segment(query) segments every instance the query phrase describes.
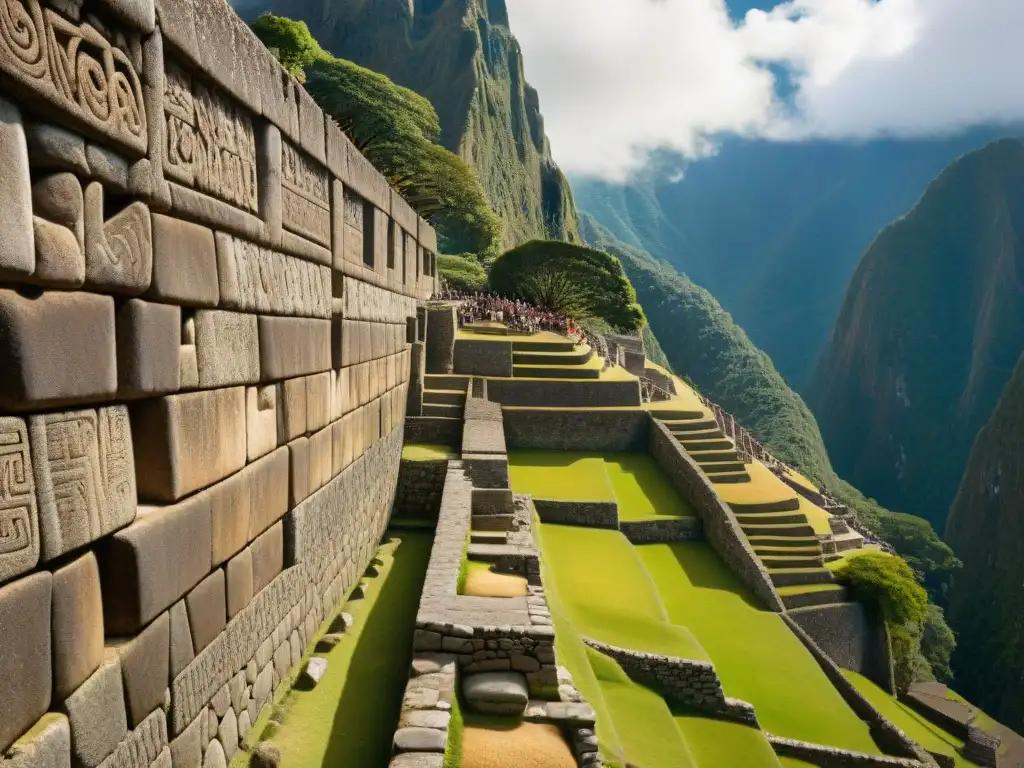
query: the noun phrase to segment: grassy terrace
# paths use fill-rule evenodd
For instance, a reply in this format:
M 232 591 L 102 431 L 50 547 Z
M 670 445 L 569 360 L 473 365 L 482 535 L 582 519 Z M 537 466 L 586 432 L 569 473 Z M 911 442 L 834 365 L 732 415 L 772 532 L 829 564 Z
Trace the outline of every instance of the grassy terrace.
M 760 608 L 739 581 L 704 541 L 638 546 L 643 563 L 659 589 L 672 621 L 686 625 L 712 658 L 727 694 L 753 703 L 763 729 L 777 735 L 866 752 L 879 753 L 866 724 L 853 713 L 794 634 L 785 625 L 779 616 Z
M 387 766 L 408 673 L 415 616 L 433 538 L 429 533 L 403 531 L 377 555 L 384 563 L 378 567 L 379 576 L 369 580 L 365 599 L 348 602 L 344 609 L 354 615 L 355 623 L 340 643 L 327 653 L 328 671 L 321 683 L 311 690 L 292 690 L 276 708 L 267 707 L 248 738 L 250 744 L 261 738 L 271 738 L 281 751 L 283 768 L 310 768 L 316 766 Z M 267 725 L 271 708 L 285 714 L 281 727 Z M 248 764 L 247 753 L 241 751 L 231 764 L 236 767 Z
M 402 459 L 410 461 L 433 461 L 454 459 L 459 457 L 458 452 L 449 446 L 438 444 L 416 443 L 407 443 L 403 446 L 402 455 Z

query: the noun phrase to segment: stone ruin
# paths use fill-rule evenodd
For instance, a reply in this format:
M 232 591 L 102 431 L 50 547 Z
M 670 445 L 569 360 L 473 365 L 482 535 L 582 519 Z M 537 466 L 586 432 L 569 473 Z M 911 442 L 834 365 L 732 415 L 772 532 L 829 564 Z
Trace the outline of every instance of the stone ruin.
M 0 766 L 198 767 L 225 765 L 323 620 L 364 571 L 386 526 L 398 471 L 417 304 L 436 291 L 436 234 L 391 188 L 222 0 L 2 0 L 0 6 L 0 671 Z

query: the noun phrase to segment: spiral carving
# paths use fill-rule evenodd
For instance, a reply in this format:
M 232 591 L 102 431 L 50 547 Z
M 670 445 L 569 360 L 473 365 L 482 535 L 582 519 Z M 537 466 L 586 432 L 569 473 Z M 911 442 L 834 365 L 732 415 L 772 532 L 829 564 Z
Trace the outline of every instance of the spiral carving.
M 42 11 L 37 2 L 27 7 L 18 0 L 0 0 L 0 39 L 10 54 L 14 63 L 28 76 L 38 78 L 45 76 L 47 68 L 45 37 L 42 33 L 44 27 Z

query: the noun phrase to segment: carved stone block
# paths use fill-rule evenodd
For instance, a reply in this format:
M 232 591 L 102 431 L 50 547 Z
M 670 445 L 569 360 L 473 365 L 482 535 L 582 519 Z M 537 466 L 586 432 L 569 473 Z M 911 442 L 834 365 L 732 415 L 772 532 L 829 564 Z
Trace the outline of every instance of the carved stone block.
M 253 574 L 251 550 L 247 548 L 230 560 L 226 568 L 226 595 L 227 615 L 229 620 L 242 610 L 252 599 L 254 594 L 253 587 Z
M 136 514 L 136 491 L 132 436 L 127 409 L 123 406 L 111 406 L 98 409 L 30 416 L 29 422 L 39 513 L 42 559 L 46 561 L 96 540 L 131 523 Z
M 333 432 L 331 427 L 327 427 L 309 436 L 309 487 L 310 493 L 314 493 L 328 483 L 332 477 L 333 467 Z
M 311 433 L 319 430 L 326 426 L 331 420 L 331 400 L 330 371 L 306 377 L 306 400 L 307 422 L 306 431 Z
M 276 448 L 278 444 L 278 405 L 275 385 L 267 385 L 258 387 L 248 387 L 246 393 L 247 459 L 252 462 Z
M 368 207 L 363 199 L 353 191 L 345 187 L 343 194 L 344 218 L 344 260 L 354 264 L 365 264 L 364 243 L 364 216 Z
M 25 422 L 18 417 L 0 417 L 0 584 L 30 570 L 39 562 L 40 546 L 35 489 L 28 432 Z
M 34 239 L 36 252 L 35 270 L 30 279 L 32 283 L 44 286 L 70 289 L 83 286 L 85 277 L 83 192 L 79 180 L 72 173 L 58 173 L 38 179 L 32 186 Z
M 155 26 L 155 5 L 154 0 L 101 0 L 100 5 L 112 13 L 116 17 L 143 32 L 148 33 L 152 32 Z
M 255 138 L 249 113 L 213 87 L 171 63 L 165 62 L 164 114 L 166 143 L 164 156 L 165 172 L 169 177 L 251 213 L 258 213 L 258 199 Z
M 104 192 L 101 184 L 93 182 L 86 187 L 84 196 L 85 208 L 85 235 L 86 287 L 93 290 L 138 296 L 149 288 L 153 272 L 153 237 L 149 210 L 145 203 L 135 202 L 104 221 Z
M 27 576 L 0 588 L 0 668 L 5 672 L 0 677 L 0 699 L 3 703 L 3 715 L 0 719 L 0 755 L 47 711 L 51 700 L 52 679 L 51 670 L 51 574 L 45 571 Z
M 52 590 L 53 674 L 54 699 L 58 701 L 65 699 L 76 689 L 99 667 L 104 655 L 104 629 L 98 565 L 94 554 L 89 552 L 54 572 Z
M 72 756 L 74 765 L 86 768 L 97 768 L 128 734 L 127 720 L 120 666 L 116 653 L 111 651 L 97 671 L 62 703 L 61 709 L 68 717 L 72 738 Z
M 224 573 L 223 569 L 217 569 L 205 579 L 186 596 L 185 600 L 194 651 L 198 654 L 225 629 L 227 618 L 225 601 L 226 597 Z
M 259 336 L 260 372 L 262 381 L 275 381 L 329 370 L 331 366 L 331 353 L 330 349 L 331 325 L 329 320 L 302 318 L 261 316 L 258 319 Z
M 309 496 L 309 440 L 305 437 L 299 437 L 288 443 L 290 467 L 289 506 L 293 507 Z
M 167 613 L 163 613 L 136 636 L 112 640 L 111 645 L 118 654 L 123 678 L 129 727 L 137 728 L 147 716 L 161 706 L 169 679 L 169 653 L 170 621 Z
M 219 290 L 214 236 L 211 230 L 193 223 L 153 213 L 152 218 L 153 257 L 152 284 L 149 295 L 158 300 L 190 307 L 217 307 L 219 299 Z
M 0 186 L 0 230 L 5 234 L 0 240 L 0 274 L 19 276 L 32 275 L 35 265 L 32 219 L 31 184 L 29 173 L 29 159 L 25 133 L 18 106 L 0 97 L 0 165 L 3 169 L 4 182 Z M 0 59 L 3 59 L 3 43 L 0 41 Z M 0 9 L 0 24 L 2 24 L 4 11 Z
M 283 517 L 288 510 L 289 488 L 289 453 L 287 447 L 283 446 L 251 465 L 246 470 L 251 472 L 252 494 L 252 504 L 248 540 L 252 540 Z
M 277 384 L 277 405 L 278 433 L 279 441 L 286 442 L 305 434 L 307 426 L 307 416 L 306 381 L 304 377 L 286 380 Z
M 88 177 L 89 171 L 86 155 L 85 140 L 80 135 L 55 125 L 33 122 L 25 124 L 25 130 L 30 162 L 33 168 L 50 168 L 70 170 Z
M 198 310 L 195 314 L 196 344 L 200 387 L 208 388 L 257 383 L 260 378 L 260 366 L 256 315 L 252 315 L 218 310 Z
M 74 23 L 61 17 L 35 0 L 9 0 L 0 9 L 0 27 L 15 33 L 0 35 L 0 67 L 23 94 L 39 96 L 50 104 L 51 110 L 97 134 L 102 135 L 138 156 L 145 156 L 148 144 L 147 122 L 137 65 L 125 51 L 111 43 L 93 25 Z
M 117 348 L 118 392 L 123 398 L 162 394 L 177 391 L 180 385 L 181 309 L 177 306 L 147 302 L 140 299 L 131 299 L 121 306 L 117 314 Z
M 253 584 L 254 595 L 260 592 L 283 571 L 284 545 L 284 526 L 280 521 L 254 540 L 250 548 L 252 554 Z
M 50 712 L 44 715 L 22 738 L 15 742 L 5 754 L 4 768 L 70 768 L 70 731 L 67 719 L 63 714 Z
M 282 196 L 283 226 L 291 231 L 326 247 L 331 247 L 330 179 L 327 170 L 310 160 L 287 142 L 282 143 Z
M 249 540 L 252 497 L 252 470 L 248 467 L 216 484 L 207 491 L 211 496 L 212 548 L 212 565 L 218 566 L 245 547 Z

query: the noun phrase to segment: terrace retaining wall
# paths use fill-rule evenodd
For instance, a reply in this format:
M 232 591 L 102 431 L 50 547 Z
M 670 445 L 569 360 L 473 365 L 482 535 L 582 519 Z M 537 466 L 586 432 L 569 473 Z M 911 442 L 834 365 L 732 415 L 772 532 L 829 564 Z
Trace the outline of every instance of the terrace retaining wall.
M 823 768 L 923 768 L 925 764 L 917 760 L 868 754 L 781 737 L 768 734 L 767 737 L 777 755 L 797 758 Z
M 443 445 L 455 449 L 460 445 L 462 428 L 463 424 L 461 419 L 444 417 L 410 417 L 405 418 L 405 434 L 407 443 L 422 443 Z
M 447 460 L 416 461 L 410 460 L 402 460 L 400 466 L 394 504 L 392 510 L 392 517 L 420 519 L 436 521 L 439 511 L 445 476 L 447 471 Z
M 629 541 L 634 544 L 667 543 L 685 541 L 700 540 L 704 539 L 703 524 L 700 518 L 683 518 L 637 521 L 620 521 L 619 528 Z
M 454 370 L 454 355 L 457 328 L 456 317 L 456 310 L 454 305 L 431 305 L 427 307 L 426 320 L 427 327 L 426 338 L 426 348 L 425 373 L 430 374 L 451 374 Z
M 458 339 L 455 344 L 454 355 L 454 370 L 456 374 L 489 377 L 509 378 L 513 376 L 513 354 L 511 341 Z
M 650 452 L 684 499 L 698 514 L 702 520 L 705 536 L 722 559 L 748 587 L 767 609 L 779 612 L 784 610 L 783 604 L 766 570 L 751 548 L 734 514 L 716 493 L 707 477 L 664 424 L 652 419 L 650 438 Z
M 573 381 L 494 378 L 488 381 L 488 396 L 494 401 L 506 406 L 524 406 L 558 408 L 588 408 L 638 406 L 642 405 L 639 381 L 607 381 L 585 380 Z
M 216 0 L 97 0 L 87 4 L 54 0 L 12 0 L 3 6 L 0 39 L 0 275 L 0 755 L 17 742 L 17 764 L 120 766 L 196 768 L 228 762 L 318 627 L 363 573 L 386 526 L 399 470 L 410 364 L 406 322 L 437 286 L 433 267 L 437 236 L 344 136 L 226 3 Z
M 628 410 L 540 410 L 509 408 L 503 410 L 506 443 L 510 448 L 571 451 L 617 452 L 647 452 L 650 438 L 651 420 L 646 412 L 638 409 Z
M 614 529 L 619 529 L 619 517 L 617 502 L 596 502 L 555 500 L 534 498 L 533 503 L 541 521 L 545 523 Z

